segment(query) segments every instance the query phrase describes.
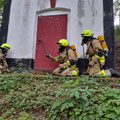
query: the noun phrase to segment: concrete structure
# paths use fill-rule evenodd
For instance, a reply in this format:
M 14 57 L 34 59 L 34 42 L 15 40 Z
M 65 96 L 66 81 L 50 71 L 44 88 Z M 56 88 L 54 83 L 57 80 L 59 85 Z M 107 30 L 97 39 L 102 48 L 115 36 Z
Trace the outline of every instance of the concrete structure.
M 76 47 L 78 52 L 79 57 L 82 58 L 83 56 L 83 49 L 81 45 L 81 41 L 82 39 L 80 35 L 83 30 L 86 29 L 91 29 L 96 37 L 101 34 L 104 34 L 106 40 L 108 44 L 108 46 L 110 50 L 110 55 L 109 62 L 111 63 L 110 66 L 113 67 L 114 65 L 114 56 L 113 58 L 114 52 L 114 36 L 113 29 L 114 31 L 113 20 L 113 8 L 112 6 L 113 2 L 112 0 L 6 0 L 5 8 L 6 6 L 10 8 L 10 15 L 8 21 L 5 23 L 9 23 L 8 27 L 6 29 L 8 30 L 3 31 L 8 35 L 1 34 L 2 42 L 6 42 L 6 41 L 10 44 L 11 48 L 11 49 L 8 56 L 9 63 L 16 64 L 21 61 L 27 64 L 27 66 L 37 69 L 44 69 L 44 67 L 45 66 L 40 67 L 38 61 L 40 61 L 43 65 L 42 61 L 46 61 L 47 63 L 52 64 L 51 62 L 47 60 L 48 59 L 43 56 L 45 56 L 44 49 L 41 48 L 40 43 L 38 43 L 40 39 L 44 39 L 43 41 L 48 50 L 53 56 L 56 55 L 58 47 L 55 42 L 59 40 L 59 39 L 64 38 L 68 39 L 69 43 L 71 44 L 75 44 Z M 3 23 L 5 19 L 3 15 Z M 50 50 L 54 48 L 54 51 Z M 51 24 L 52 19 L 53 17 L 53 21 Z M 4 26 L 3 25 L 3 30 L 4 30 Z M 46 67 L 45 67 L 46 70 L 48 68 Z M 7 3 L 9 2 L 11 1 L 11 3 Z M 50 67 L 50 69 L 54 69 L 52 68 Z M 4 15 L 6 14 L 5 12 Z M 40 55 L 41 57 L 38 56 Z M 36 65 L 33 64 L 35 63 Z

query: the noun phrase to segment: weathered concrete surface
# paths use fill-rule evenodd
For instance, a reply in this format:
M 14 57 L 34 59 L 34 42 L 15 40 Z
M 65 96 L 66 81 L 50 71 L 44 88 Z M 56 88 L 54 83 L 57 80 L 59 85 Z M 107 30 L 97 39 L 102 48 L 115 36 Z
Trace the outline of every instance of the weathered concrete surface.
M 37 15 L 36 12 L 50 8 L 50 0 L 26 0 L 22 1 L 18 0 L 12 0 L 11 12 L 10 17 L 8 35 L 7 41 L 11 46 L 11 50 L 8 57 L 11 58 L 23 58 L 27 59 L 29 58 L 34 59 L 35 57 L 36 40 L 37 24 L 37 16 L 43 15 L 43 14 L 39 14 Z M 75 44 L 78 52 L 79 57 L 82 57 L 83 53 L 83 49 L 81 45 L 80 46 L 81 40 L 81 35 L 80 37 L 81 32 L 85 29 L 90 29 L 94 32 L 95 36 L 100 35 L 98 34 L 103 34 L 103 1 L 101 0 L 73 0 L 57 0 L 56 3 L 56 8 L 60 7 L 62 8 L 66 8 L 70 10 L 71 11 L 67 13 L 68 15 L 68 30 L 67 37 L 70 44 Z M 48 13 L 55 14 L 55 12 L 48 12 L 47 10 L 46 14 L 44 13 L 44 15 L 50 14 Z M 61 9 L 61 14 L 66 14 L 66 11 Z M 60 9 L 58 12 L 56 11 L 56 14 L 59 14 Z

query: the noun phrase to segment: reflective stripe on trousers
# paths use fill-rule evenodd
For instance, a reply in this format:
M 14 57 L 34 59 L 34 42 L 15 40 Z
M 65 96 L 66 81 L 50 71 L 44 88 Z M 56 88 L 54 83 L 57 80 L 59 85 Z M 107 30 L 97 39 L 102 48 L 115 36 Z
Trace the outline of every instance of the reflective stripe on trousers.
M 108 70 L 102 70 L 100 71 L 94 75 L 98 76 L 111 76 L 111 73 L 109 72 L 105 72 Z
M 73 76 L 77 76 L 79 74 L 79 70 L 77 69 L 78 70 L 73 70 L 67 73 L 66 74 L 66 75 Z

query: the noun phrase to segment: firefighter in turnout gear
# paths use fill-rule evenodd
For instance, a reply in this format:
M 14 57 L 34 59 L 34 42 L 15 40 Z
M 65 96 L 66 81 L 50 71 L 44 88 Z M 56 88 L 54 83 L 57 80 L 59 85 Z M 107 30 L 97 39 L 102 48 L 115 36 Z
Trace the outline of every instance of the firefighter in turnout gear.
M 66 39 L 62 39 L 57 42 L 57 43 L 59 46 L 59 53 L 58 53 L 59 55 L 55 57 L 51 56 L 50 54 L 46 54 L 47 57 L 56 62 L 59 62 L 60 63 L 58 67 L 53 71 L 53 75 L 66 76 L 77 76 L 78 74 L 78 69 L 76 67 L 76 63 L 75 65 L 76 59 L 75 54 L 71 47 L 70 48 L 68 41 Z
M 6 59 L 7 53 L 10 48 L 10 45 L 7 43 L 5 43 L 1 45 L 0 50 L 0 74 L 1 74 L 5 72 L 10 71 L 8 69 L 8 65 L 6 61 Z
M 111 69 L 104 70 L 103 67 L 105 64 L 105 58 L 104 53 L 102 49 L 102 47 L 100 41 L 96 38 L 93 37 L 93 34 L 91 30 L 87 29 L 85 30 L 81 33 L 81 37 L 83 38 L 82 41 L 81 45 L 82 45 L 86 44 L 87 46 L 87 53 L 89 56 L 89 63 L 88 67 L 87 72 L 89 75 L 90 76 L 94 76 L 92 75 L 99 76 L 111 76 L 120 77 L 120 76 L 117 72 L 110 68 Z

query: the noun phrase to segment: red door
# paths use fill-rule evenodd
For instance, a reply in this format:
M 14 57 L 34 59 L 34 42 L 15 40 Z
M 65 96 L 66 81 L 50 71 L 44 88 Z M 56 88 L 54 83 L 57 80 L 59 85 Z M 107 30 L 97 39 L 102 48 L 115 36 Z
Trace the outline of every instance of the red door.
M 52 70 L 56 68 L 58 64 L 59 63 L 57 63 L 53 61 L 52 61 L 46 57 L 46 54 L 41 43 L 39 43 L 39 40 L 42 40 L 45 46 L 49 53 L 50 54 L 53 56 L 57 56 L 58 54 L 57 55 L 58 49 L 58 45 L 56 44 L 60 39 L 67 38 L 67 15 L 65 14 L 63 15 L 58 15 L 42 16 L 38 17 L 37 35 L 36 47 L 35 62 L 34 69 L 45 70 Z

